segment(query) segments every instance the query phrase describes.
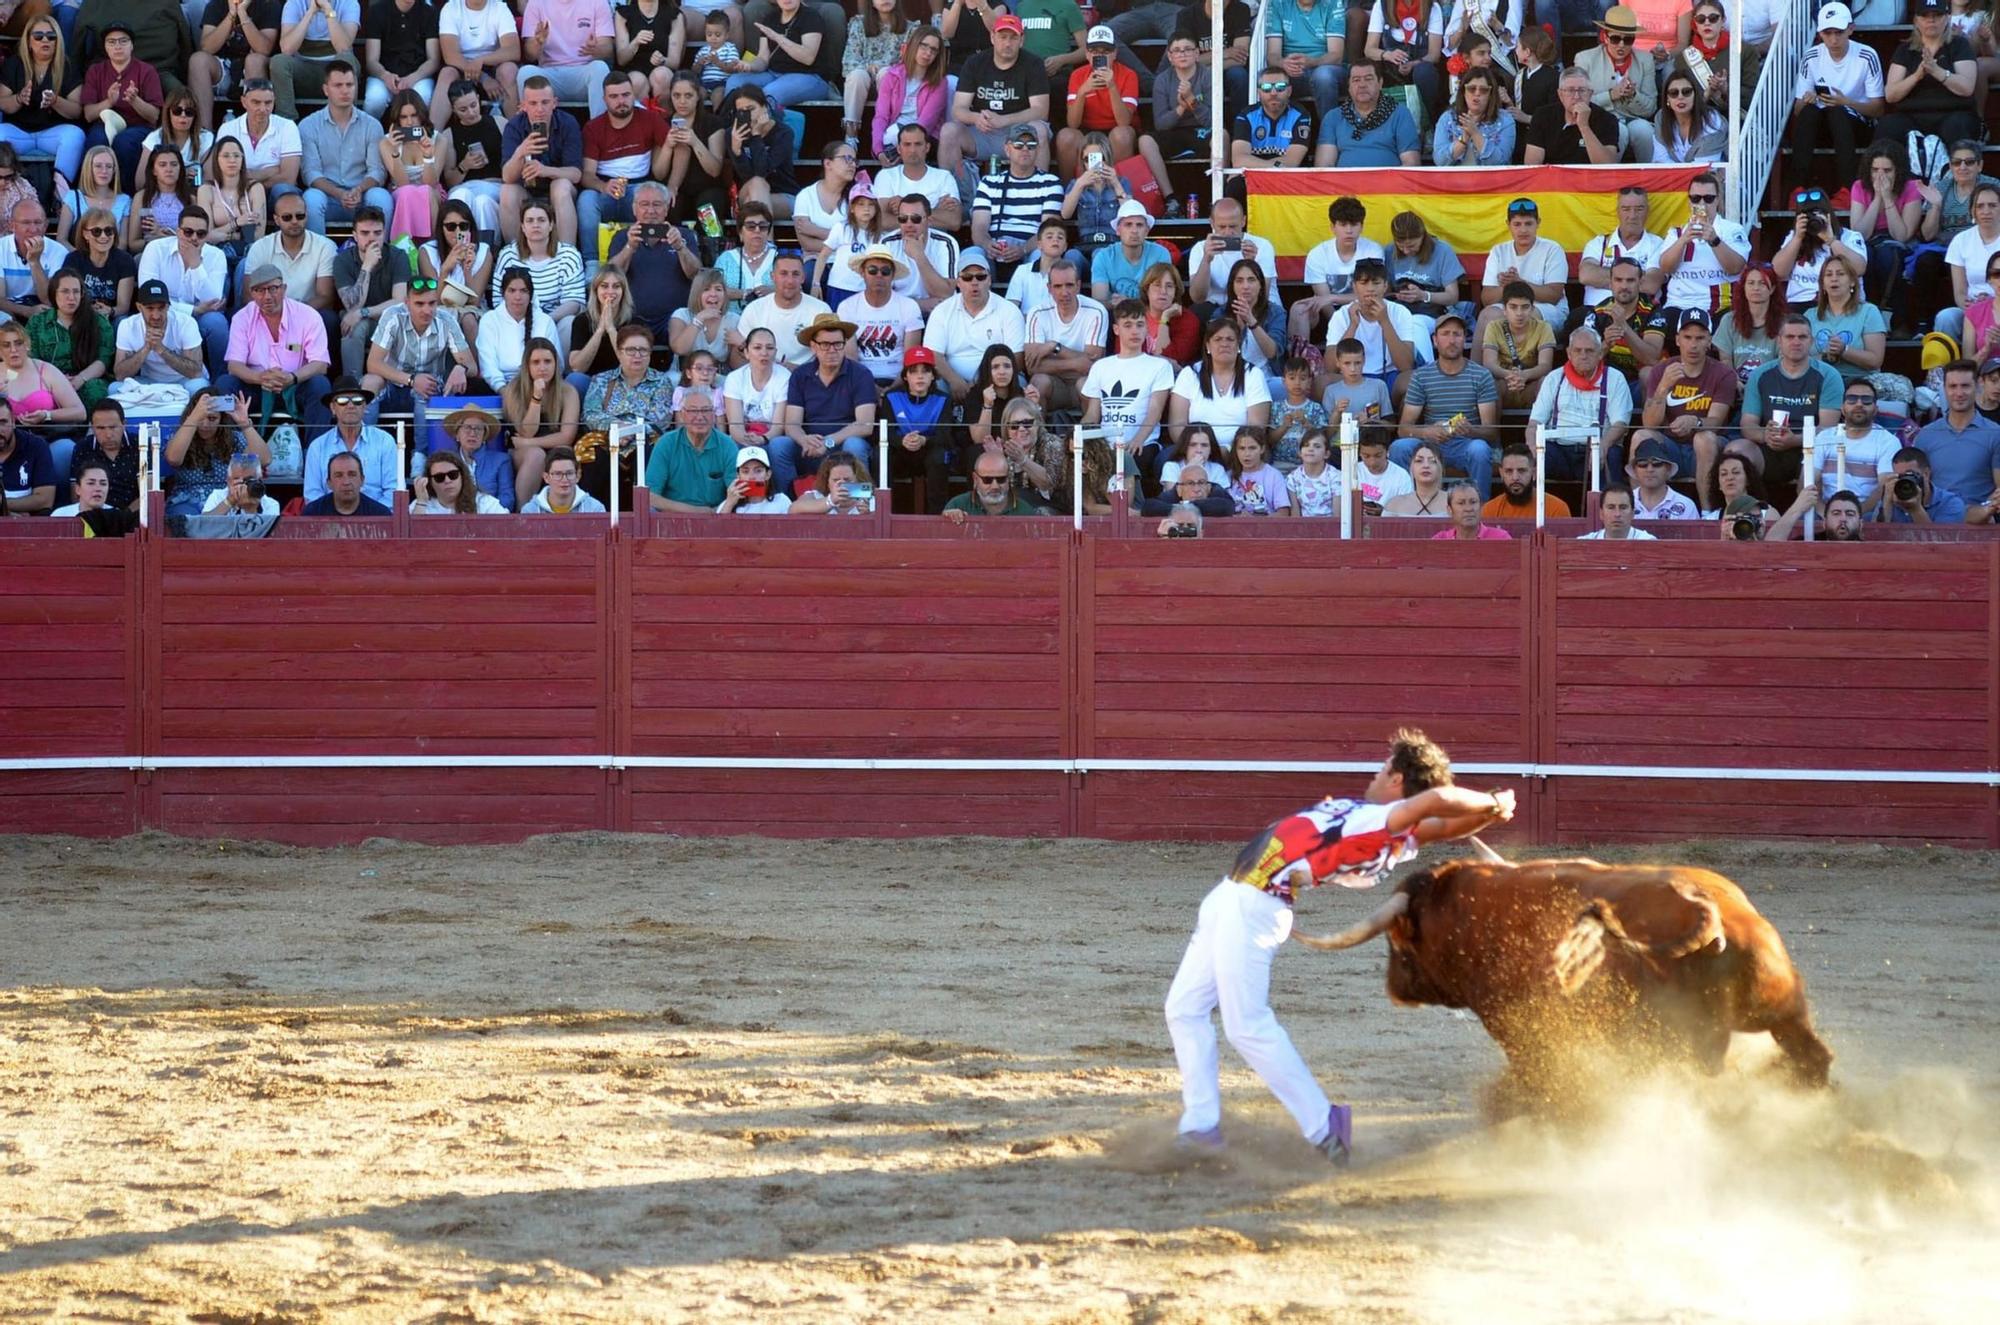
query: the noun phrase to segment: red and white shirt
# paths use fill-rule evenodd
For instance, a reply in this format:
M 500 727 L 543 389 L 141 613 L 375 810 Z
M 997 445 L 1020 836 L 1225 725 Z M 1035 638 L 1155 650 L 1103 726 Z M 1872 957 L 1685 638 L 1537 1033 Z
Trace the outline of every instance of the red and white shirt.
M 1372 888 L 1390 868 L 1416 857 L 1417 845 L 1413 832 L 1393 833 L 1386 827 L 1391 806 L 1330 797 L 1273 823 L 1243 848 L 1228 877 L 1292 904 L 1298 884 L 1313 888 L 1330 881 L 1349 888 Z

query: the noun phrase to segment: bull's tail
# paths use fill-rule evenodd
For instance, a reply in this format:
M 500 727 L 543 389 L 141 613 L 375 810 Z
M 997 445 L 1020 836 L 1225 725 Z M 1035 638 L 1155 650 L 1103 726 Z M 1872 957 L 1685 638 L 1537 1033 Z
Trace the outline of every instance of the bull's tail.
M 1605 957 L 1605 938 L 1608 933 L 1622 940 L 1624 935 L 1610 909 L 1601 902 L 1593 901 L 1584 908 L 1555 950 L 1554 959 L 1556 981 L 1564 997 L 1574 996 L 1601 966 Z

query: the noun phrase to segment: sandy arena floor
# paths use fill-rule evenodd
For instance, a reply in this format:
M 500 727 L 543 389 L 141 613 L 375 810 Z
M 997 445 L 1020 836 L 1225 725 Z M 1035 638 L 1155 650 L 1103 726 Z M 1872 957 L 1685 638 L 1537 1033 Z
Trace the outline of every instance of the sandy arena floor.
M 155 1322 L 664 1320 L 818 1322 L 978 1319 L 1080 1322 L 1994 1322 L 2000 1306 L 2000 859 L 1942 851 L 1708 846 L 1676 853 L 1731 873 L 1778 924 L 1808 979 L 1841 1089 L 1808 1099 L 1768 1084 L 1751 1040 L 1721 1082 L 1643 1091 L 1593 1130 L 1483 1125 L 1477 1101 L 1500 1061 L 1476 1023 L 1437 1009 L 1393 1009 L 1383 993 L 1381 947 L 1327 955 L 1294 946 L 1279 963 L 1273 1001 L 1332 1094 L 1357 1104 L 1359 1161 L 1345 1176 L 1326 1169 L 1238 1060 L 1224 1056 L 1232 1158 L 1216 1172 L 1176 1167 L 1169 1143 L 1179 1102 L 1159 1006 L 1202 894 L 1229 859 L 1229 848 L 980 841 L 811 844 L 584 837 L 485 851 L 380 845 L 326 852 L 167 840 L 0 840 L 0 1319 Z M 1300 908 L 1315 929 L 1358 915 L 1377 897 L 1321 891 Z

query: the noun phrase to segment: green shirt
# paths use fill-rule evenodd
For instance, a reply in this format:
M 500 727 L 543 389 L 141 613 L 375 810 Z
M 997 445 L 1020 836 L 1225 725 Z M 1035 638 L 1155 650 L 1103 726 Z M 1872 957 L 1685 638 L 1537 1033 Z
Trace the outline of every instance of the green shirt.
M 1009 509 L 995 513 L 989 513 L 979 502 L 975 494 L 964 493 L 952 498 L 943 508 L 948 511 L 955 510 L 974 516 L 993 514 L 1004 516 L 1032 516 L 1041 513 L 1029 505 L 1016 493 Z
M 722 501 L 736 473 L 738 446 L 720 428 L 712 430 L 699 452 L 689 443 L 684 429 L 675 429 L 661 436 L 647 460 L 646 487 L 665 498 L 713 510 Z
M 1023 23 L 1023 44 L 1026 51 L 1037 58 L 1044 60 L 1076 51 L 1076 34 L 1085 30 L 1083 15 L 1075 0 L 1020 0 L 1016 13 Z

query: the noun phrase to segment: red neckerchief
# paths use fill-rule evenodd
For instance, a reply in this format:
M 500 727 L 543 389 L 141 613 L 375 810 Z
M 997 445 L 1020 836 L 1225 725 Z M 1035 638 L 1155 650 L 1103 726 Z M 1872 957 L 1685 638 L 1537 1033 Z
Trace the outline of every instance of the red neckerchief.
M 1612 48 L 1607 45 L 1603 46 L 1614 73 L 1619 76 L 1625 76 L 1631 68 L 1636 58 L 1636 40 L 1633 45 L 1627 47 L 1628 54 L 1623 64 L 1620 64 L 1617 58 L 1612 52 Z
M 1729 40 L 1728 31 L 1724 29 L 1716 43 L 1712 48 L 1704 45 L 1698 35 L 1692 39 L 1691 44 L 1709 61 L 1714 62 L 1725 54 L 1728 48 Z
M 1604 369 L 1600 368 L 1599 377 L 1587 378 L 1580 375 L 1566 358 L 1563 366 L 1564 375 L 1574 389 L 1580 392 L 1587 393 L 1599 390 Z

